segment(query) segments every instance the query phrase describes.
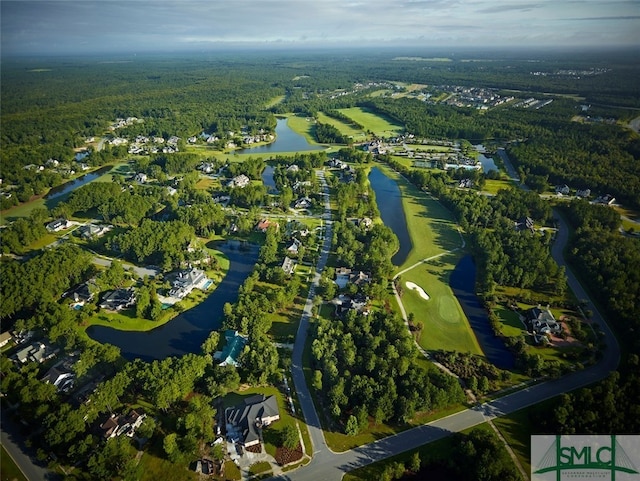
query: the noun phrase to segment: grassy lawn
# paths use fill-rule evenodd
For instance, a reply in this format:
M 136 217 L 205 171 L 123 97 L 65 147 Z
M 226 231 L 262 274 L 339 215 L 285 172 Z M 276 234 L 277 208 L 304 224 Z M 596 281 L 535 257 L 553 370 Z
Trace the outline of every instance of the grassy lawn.
M 359 107 L 353 107 L 351 108 L 339 109 L 339 111 L 359 124 L 364 126 L 365 130 L 373 132 L 376 136 L 388 136 L 400 133 L 404 130 L 404 127 L 395 123 L 389 119 Z
M 494 424 L 501 433 L 514 452 L 516 456 L 522 465 L 526 473 L 531 473 L 531 468 L 530 450 L 531 446 L 531 434 L 536 432 L 535 428 L 532 424 L 528 414 L 529 410 L 524 409 L 494 420 Z
M 501 329 L 503 334 L 508 337 L 517 337 L 525 334 L 525 326 L 520 320 L 516 312 L 504 305 L 500 305 L 493 310 L 501 318 Z
M 184 481 L 194 481 L 199 479 L 197 474 L 193 471 L 186 469 L 184 465 L 175 464 L 146 451 L 140 459 L 137 472 L 141 481 L 154 481 L 161 480 Z
M 26 477 L 22 473 L 18 467 L 3 446 L 0 446 L 0 475 L 1 481 L 28 481 Z
M 411 149 L 420 152 L 452 152 L 453 150 L 451 147 L 439 145 L 423 144 L 406 144 Z
M 509 180 L 501 180 L 487 179 L 484 187 L 482 191 L 492 194 L 497 194 L 498 191 L 502 189 L 508 189 L 515 186 L 515 183 Z
M 286 97 L 285 95 L 279 95 L 281 96 L 277 96 L 272 99 L 265 105 L 265 109 L 268 109 L 284 101 Z
M 449 285 L 450 275 L 461 256 L 460 251 L 439 257 L 421 265 L 401 275 L 403 291 L 402 301 L 407 313 L 413 313 L 416 321 L 422 322 L 424 327 L 420 333 L 419 343 L 424 349 L 431 350 L 441 349 L 483 355 L 483 353 L 464 313 Z M 423 288 L 430 299 L 425 301 L 416 290 L 409 289 L 405 286 L 407 281 L 412 282 Z
M 366 139 L 366 133 L 360 129 L 344 122 L 340 120 L 332 118 L 321 112 L 318 112 L 318 118 L 319 122 L 331 125 L 338 129 L 342 135 L 353 137 L 357 141 Z

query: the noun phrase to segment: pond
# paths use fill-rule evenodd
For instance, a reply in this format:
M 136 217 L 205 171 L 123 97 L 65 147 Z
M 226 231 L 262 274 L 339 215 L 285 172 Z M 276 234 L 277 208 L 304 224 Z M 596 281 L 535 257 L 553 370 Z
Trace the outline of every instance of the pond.
M 488 361 L 502 369 L 510 369 L 514 367 L 515 361 L 513 354 L 508 350 L 503 341 L 495 336 L 491 327 L 486 310 L 475 293 L 476 268 L 471 255 L 466 255 L 459 262 L 451 275 L 449 283 L 465 314 Z
M 226 302 L 233 303 L 237 300 L 239 288 L 252 271 L 258 258 L 259 246 L 238 241 L 227 241 L 214 247 L 223 252 L 230 260 L 229 271 L 220 285 L 203 302 L 179 315 L 164 325 L 147 332 L 130 332 L 102 326 L 92 326 L 87 329 L 88 336 L 99 342 L 112 344 L 120 348 L 122 356 L 130 360 L 137 358 L 147 361 L 192 353 L 201 352 L 201 345 L 211 332 L 220 329 L 223 318 L 223 307 Z
M 46 200 L 51 200 L 62 196 L 69 193 L 82 186 L 96 179 L 111 170 L 113 166 L 105 166 L 93 172 L 81 176 L 74 180 L 53 188 L 49 192 L 45 197 Z
M 287 118 L 277 119 L 277 125 L 275 130 L 276 140 L 270 144 L 256 147 L 243 149 L 241 152 L 247 154 L 256 154 L 271 153 L 321 150 L 325 148 L 322 146 L 309 144 L 305 137 L 295 132 L 287 125 Z
M 492 170 L 498 170 L 498 169 L 493 158 L 485 156 L 485 148 L 482 144 L 474 145 L 474 147 L 478 150 L 479 154 L 478 159 L 482 165 L 483 173 L 486 173 Z
M 273 174 L 274 176 L 274 166 L 268 164 L 263 171 L 262 175 L 262 179 L 264 184 L 267 188 L 270 193 L 278 193 L 274 179 Z
M 400 189 L 395 181 L 386 176 L 379 168 L 375 167 L 370 170 L 369 179 L 370 183 L 375 193 L 377 206 L 380 212 L 381 218 L 385 225 L 391 229 L 399 239 L 399 249 L 393 256 L 391 260 L 393 264 L 399 266 L 404 263 L 413 246 L 408 230 L 402 202 L 402 195 Z

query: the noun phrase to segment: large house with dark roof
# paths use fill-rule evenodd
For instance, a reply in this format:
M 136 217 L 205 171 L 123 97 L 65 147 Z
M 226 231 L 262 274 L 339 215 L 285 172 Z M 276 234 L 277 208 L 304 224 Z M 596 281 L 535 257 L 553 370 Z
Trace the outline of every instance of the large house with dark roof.
M 280 419 L 278 406 L 276 396 L 255 395 L 245 399 L 243 404 L 227 409 L 225 413 L 226 415 L 227 431 L 233 440 L 240 443 L 246 448 L 259 444 L 261 441 L 261 429 Z

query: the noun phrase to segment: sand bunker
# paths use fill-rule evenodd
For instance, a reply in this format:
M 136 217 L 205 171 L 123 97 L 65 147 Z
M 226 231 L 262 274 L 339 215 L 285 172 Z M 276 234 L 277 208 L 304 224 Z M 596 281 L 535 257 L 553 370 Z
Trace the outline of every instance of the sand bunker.
M 429 295 L 419 286 L 417 284 L 408 281 L 405 284 L 407 288 L 412 290 L 416 290 L 421 297 L 426 300 L 430 299 Z

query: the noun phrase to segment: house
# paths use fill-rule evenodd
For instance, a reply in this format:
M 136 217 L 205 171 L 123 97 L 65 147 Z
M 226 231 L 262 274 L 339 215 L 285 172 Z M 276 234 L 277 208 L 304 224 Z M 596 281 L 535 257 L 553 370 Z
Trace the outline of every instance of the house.
M 555 187 L 555 191 L 557 194 L 568 195 L 570 192 L 570 188 L 565 184 L 563 185 L 558 185 Z
M 576 195 L 577 197 L 582 198 L 588 198 L 591 194 L 591 193 L 590 189 L 587 188 L 583 190 L 577 190 Z
M 600 196 L 595 199 L 594 203 L 606 205 L 611 205 L 615 203 L 616 199 L 610 194 L 605 194 Z
M 292 164 L 287 169 L 286 168 L 287 172 L 292 172 L 294 173 L 299 172 L 300 169 L 298 165 L 296 164 Z
M 461 188 L 471 188 L 473 184 L 472 180 L 469 178 L 464 178 L 459 181 L 458 187 Z
M 140 183 L 144 183 L 147 182 L 148 178 L 147 174 L 143 173 L 139 173 L 135 176 L 134 180 Z
M 68 228 L 71 224 L 69 221 L 63 218 L 59 218 L 51 222 L 46 225 L 46 229 L 51 233 L 60 231 Z
M 279 224 L 276 222 L 265 218 L 265 219 L 260 220 L 256 226 L 255 229 L 261 232 L 266 233 L 269 227 L 274 226 L 275 226 L 276 230 L 280 229 L 279 228 Z
M 121 289 L 123 288 L 112 291 L 108 291 L 103 298 L 100 306 L 101 308 L 110 310 L 117 311 L 131 307 L 136 304 L 136 297 L 134 288 Z
M 41 342 L 36 342 L 31 345 L 17 352 L 15 355 L 16 360 L 21 363 L 24 364 L 28 362 L 33 362 L 42 363 L 45 361 L 54 357 L 59 349 L 55 349 Z
M 520 231 L 528 229 L 532 231 L 533 231 L 534 227 L 534 222 L 532 218 L 528 217 L 525 217 L 515 222 L 515 227 L 517 231 Z
M 362 271 L 358 271 L 356 272 L 352 272 L 349 277 L 349 282 L 358 286 L 365 284 L 371 283 L 371 279 L 370 275 Z
M 172 136 L 167 140 L 167 144 L 175 146 L 177 145 L 180 139 L 180 138 L 176 136 Z
M 276 396 L 255 395 L 245 399 L 242 404 L 232 408 L 227 408 L 225 414 L 227 426 L 227 430 L 232 440 L 240 443 L 246 448 L 259 444 L 261 440 L 261 430 L 280 419 L 278 406 Z
M 112 414 L 105 422 L 100 425 L 100 429 L 104 439 L 108 439 L 117 437 L 123 434 L 129 437 L 133 437 L 135 435 L 135 431 L 140 427 L 146 417 L 146 415 L 135 410 L 132 410 L 130 414 L 127 416 Z
M 358 220 L 357 223 L 358 226 L 362 227 L 367 230 L 371 228 L 373 224 L 373 220 L 372 219 L 368 217 L 364 217 L 364 218 Z
M 556 321 L 553 315 L 548 308 L 544 309 L 539 306 L 529 309 L 526 313 L 526 318 L 532 332 L 539 335 L 541 334 L 552 333 L 556 334 L 562 332 L 562 325 Z
M 179 272 L 172 282 L 172 288 L 168 294 L 172 297 L 176 297 L 182 299 L 192 292 L 194 288 L 204 289 L 208 286 L 209 280 L 201 269 L 195 268 L 190 269 Z
M 340 317 L 352 309 L 358 313 L 366 316 L 370 313 L 370 309 L 367 306 L 368 302 L 368 298 L 362 294 L 358 294 L 352 298 L 345 295 L 341 295 L 331 301 L 335 306 L 335 316 Z
M 249 185 L 250 181 L 250 179 L 244 174 L 240 174 L 232 179 L 227 183 L 227 187 L 232 188 L 243 188 Z
M 71 290 L 65 293 L 64 297 L 69 296 L 73 298 L 74 302 L 79 303 L 90 302 L 94 297 L 94 292 L 91 291 L 97 289 L 94 283 L 95 279 L 80 284 Z
M 290 254 L 297 255 L 302 244 L 298 239 L 294 238 L 292 240 L 292 244 L 286 249 Z
M 82 225 L 79 229 L 80 236 L 84 239 L 87 240 L 100 237 L 110 231 L 113 227 L 109 225 L 98 225 L 89 223 L 91 224 Z
M 244 348 L 248 340 L 247 337 L 240 335 L 236 330 L 227 330 L 224 335 L 226 343 L 222 351 L 217 351 L 214 355 L 214 359 L 221 361 L 219 366 L 231 365 L 235 367 L 239 366 L 238 359 Z
M 13 337 L 9 331 L 5 331 L 0 334 L 0 347 L 3 347 L 9 343 L 13 338 Z
M 294 208 L 299 209 L 307 209 L 311 207 L 312 206 L 312 202 L 308 197 L 304 197 L 297 200 L 294 205 Z
M 281 267 L 284 272 L 288 275 L 292 275 L 295 270 L 296 266 L 296 262 L 292 259 L 288 257 L 285 257 Z
M 53 384 L 60 391 L 67 392 L 73 388 L 75 381 L 75 374 L 72 372 L 65 369 L 60 366 L 53 366 L 40 380 L 43 382 Z

